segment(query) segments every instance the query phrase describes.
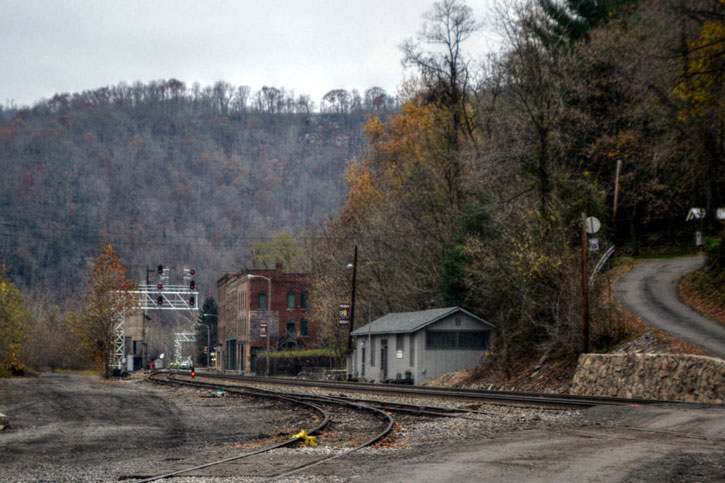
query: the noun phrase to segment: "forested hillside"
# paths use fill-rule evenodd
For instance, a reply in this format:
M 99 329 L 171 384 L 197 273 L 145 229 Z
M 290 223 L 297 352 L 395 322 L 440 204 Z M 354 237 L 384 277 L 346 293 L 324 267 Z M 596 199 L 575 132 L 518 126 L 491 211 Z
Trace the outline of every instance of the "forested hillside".
M 375 87 L 361 94 L 330 90 L 317 110 L 309 98 L 266 87 L 257 93 L 221 82 L 203 89 L 173 80 L 57 96 L 28 109 L 0 110 L 0 249 L 16 284 L 41 307 L 43 298 L 64 301 L 77 292 L 104 240 L 112 244 L 125 264 L 141 277 L 147 265 L 195 263 L 204 294 L 215 294 L 214 282 L 223 272 L 253 261 L 271 263 L 274 258 L 257 242 L 282 231 L 303 240 L 315 281 L 311 319 L 326 321 L 325 343 L 342 351 L 347 347 L 347 327 L 338 325 L 338 304 L 351 300 L 351 272 L 346 268 L 358 248 L 355 327 L 389 312 L 459 305 L 497 325 L 495 357 L 508 372 L 514 360 L 550 353 L 572 361 L 584 349 L 607 351 L 631 335 L 612 311 L 611 293 L 594 283 L 588 313 L 581 290 L 603 250 L 615 245 L 617 255 L 634 255 L 651 246 L 693 247 L 695 230 L 701 230 L 712 247 L 725 235 L 715 212 L 725 205 L 725 0 L 525 0 L 501 3 L 494 16 L 503 49 L 484 59 L 468 57 L 466 47 L 483 27 L 463 0 L 441 0 L 424 18 L 419 35 L 403 43 L 401 55 L 410 75 L 395 99 Z M 600 218 L 599 251 L 582 250 L 582 215 Z M 300 253 L 289 236 L 269 238 L 286 253 Z M 586 348 L 582 336 L 586 313 L 591 317 L 591 345 Z M 703 208 L 704 218 L 688 222 L 685 218 L 692 207 Z
M 330 90 L 317 110 L 308 96 L 298 96 L 270 86 L 256 92 L 222 82 L 203 88 L 197 85 L 189 87 L 174 79 L 146 84 L 118 85 L 76 94 L 60 94 L 26 109 L 0 109 L 0 253 L 17 286 L 51 301 L 66 301 L 86 290 L 83 281 L 104 240 L 113 245 L 134 276 L 144 278 L 146 266 L 161 264 L 179 269 L 184 264 L 192 264 L 199 274 L 197 281 L 205 295 L 216 295 L 215 281 L 224 271 L 237 270 L 249 261 L 246 251 L 251 244 L 276 232 L 296 233 L 338 211 L 345 196 L 344 172 L 347 162 L 358 154 L 365 141 L 361 128 L 368 113 L 384 114 L 396 109 L 395 99 L 376 87 L 364 93 Z
M 460 305 L 499 326 L 496 357 L 508 371 L 510 360 L 550 353 L 566 358 L 583 351 L 582 215 L 599 217 L 604 228 L 597 234 L 601 250 L 588 253 L 587 279 L 602 252 L 614 244 L 618 255 L 639 253 L 644 246 L 686 246 L 694 250 L 694 230 L 703 230 L 705 236 L 718 236 L 723 226 L 715 217 L 717 207 L 725 206 L 725 165 L 724 156 L 725 95 L 725 3 L 721 0 L 536 0 L 502 3 L 495 16 L 503 41 L 503 51 L 484 60 L 467 58 L 465 48 L 481 27 L 464 1 L 440 1 L 425 18 L 419 35 L 403 45 L 403 60 L 418 77 L 418 85 L 409 89 L 401 113 L 388 120 L 372 118 L 365 126 L 370 145 L 361 159 L 351 164 L 347 177 L 350 187 L 343 214 L 323 227 L 325 245 L 317 252 L 317 309 L 335 327 L 335 305 L 345 298 L 350 282 L 344 268 L 357 244 L 360 259 L 357 273 L 356 327 L 387 312 Z M 596 350 L 608 350 L 629 335 L 613 313 L 608 291 L 595 287 L 591 299 L 591 346 Z M 707 217 L 695 222 L 685 222 L 690 207 L 704 208 Z M 621 167 L 615 205 L 618 163 Z M 337 340 L 345 344 L 344 329 Z

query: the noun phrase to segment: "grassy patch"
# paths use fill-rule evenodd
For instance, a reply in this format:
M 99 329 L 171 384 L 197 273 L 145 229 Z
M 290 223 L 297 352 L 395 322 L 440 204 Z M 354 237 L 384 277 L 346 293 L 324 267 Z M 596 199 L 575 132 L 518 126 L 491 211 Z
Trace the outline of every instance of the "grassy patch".
M 622 256 L 614 258 L 612 263 L 614 268 L 623 267 L 628 267 L 635 264 L 637 260 L 635 258 L 628 256 Z
M 687 244 L 673 245 L 666 245 L 655 247 L 640 248 L 640 254 L 635 258 L 640 259 L 655 259 L 660 258 L 667 259 L 695 255 L 699 253 L 692 243 Z

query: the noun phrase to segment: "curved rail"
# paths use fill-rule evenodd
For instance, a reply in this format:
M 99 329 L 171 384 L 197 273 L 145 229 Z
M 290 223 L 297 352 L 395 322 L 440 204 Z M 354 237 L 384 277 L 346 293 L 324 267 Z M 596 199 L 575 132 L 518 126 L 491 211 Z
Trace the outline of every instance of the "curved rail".
M 387 436 L 392 430 L 394 422 L 391 416 L 380 409 L 370 406 L 357 403 L 340 398 L 320 396 L 316 396 L 315 399 L 323 400 L 329 403 L 362 409 L 376 414 L 388 422 L 386 428 L 382 431 L 363 443 L 342 453 L 324 458 L 314 462 L 302 465 L 294 469 L 285 471 L 274 475 L 263 482 L 272 481 L 278 478 L 289 476 L 338 458 L 359 450 L 373 444 Z
M 335 455 L 326 457 L 271 476 L 267 481 L 297 473 L 305 469 L 319 465 L 371 445 L 380 440 L 389 434 L 394 424 L 392 417 L 380 409 L 341 398 L 325 396 L 313 396 L 291 393 L 285 393 L 252 387 L 236 385 L 224 388 L 227 393 L 249 396 L 260 396 L 273 398 L 296 404 L 305 405 L 319 412 L 323 417 L 323 421 L 306 433 L 314 434 L 327 425 L 330 420 L 329 414 L 315 403 L 334 404 L 364 410 L 375 414 L 387 423 L 386 428 L 362 444 L 345 452 Z M 270 451 L 297 442 L 299 438 L 293 438 L 288 440 L 257 450 L 208 463 L 187 468 L 140 480 L 139 483 L 153 481 L 237 460 Z M 161 371 L 156 371 L 148 378 L 153 382 L 165 384 L 176 384 L 207 388 L 219 388 L 218 384 L 205 382 L 184 380 L 176 378 L 179 373 L 169 373 L 168 381 L 164 381 L 157 378 Z
M 138 483 L 142 483 L 154 481 L 213 466 L 226 463 L 259 454 L 296 443 L 300 439 L 296 438 L 293 438 L 253 451 L 236 455 L 209 463 L 186 468 L 140 480 Z M 284 396 L 283 394 L 274 393 L 253 388 L 249 391 L 240 391 L 239 388 L 228 388 L 227 392 L 243 395 L 262 395 L 275 398 L 296 404 L 305 405 L 319 413 L 323 420 L 308 431 L 307 434 L 315 434 L 327 425 L 330 420 L 329 414 L 323 409 L 315 404 Z M 151 374 L 149 378 L 152 382 L 163 384 L 175 384 L 199 387 L 218 387 L 217 385 L 198 381 L 175 380 L 172 382 L 166 382 L 155 377 L 161 372 L 156 371 Z M 174 374 L 169 374 L 170 381 Z

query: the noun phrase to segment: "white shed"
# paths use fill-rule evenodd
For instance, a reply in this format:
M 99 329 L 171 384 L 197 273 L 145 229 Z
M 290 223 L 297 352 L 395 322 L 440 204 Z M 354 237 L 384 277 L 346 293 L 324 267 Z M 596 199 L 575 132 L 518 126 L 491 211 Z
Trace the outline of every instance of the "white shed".
M 414 312 L 389 314 L 353 331 L 353 349 L 348 367 L 348 377 L 371 382 L 386 382 L 403 381 L 419 385 L 436 379 L 444 374 L 476 366 L 483 360 L 490 345 L 492 336 L 496 329 L 492 324 L 459 307 L 450 307 Z

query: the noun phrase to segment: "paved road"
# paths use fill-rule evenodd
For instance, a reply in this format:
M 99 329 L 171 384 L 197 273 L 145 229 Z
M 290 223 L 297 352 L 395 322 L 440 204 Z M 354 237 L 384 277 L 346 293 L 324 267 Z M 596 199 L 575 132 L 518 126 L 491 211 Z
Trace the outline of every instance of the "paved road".
M 481 437 L 463 444 L 444 445 L 431 451 L 422 450 L 402 461 L 394 462 L 381 458 L 373 464 L 366 465 L 365 473 L 350 479 L 351 483 L 376 482 L 397 483 L 420 482 L 432 483 L 463 482 L 606 482 L 629 483 L 658 482 L 724 482 L 725 478 L 725 411 L 717 406 L 687 409 L 668 407 L 600 407 L 587 410 L 578 424 L 546 430 L 505 431 L 490 437 Z
M 704 317 L 680 302 L 677 296 L 677 282 L 683 275 L 704 265 L 704 257 L 686 257 L 673 259 L 657 259 L 646 262 L 620 279 L 616 288 L 617 297 L 626 308 L 653 326 L 668 332 L 681 339 L 703 348 L 718 357 L 725 358 L 725 327 Z

